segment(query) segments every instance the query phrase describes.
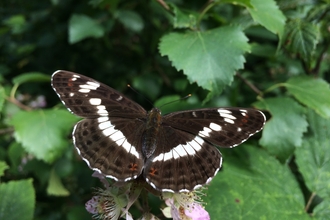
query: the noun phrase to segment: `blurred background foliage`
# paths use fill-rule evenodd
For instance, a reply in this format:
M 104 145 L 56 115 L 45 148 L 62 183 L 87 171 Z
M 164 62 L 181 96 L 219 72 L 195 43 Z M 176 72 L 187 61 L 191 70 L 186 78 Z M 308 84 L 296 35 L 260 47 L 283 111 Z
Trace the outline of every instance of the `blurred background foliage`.
M 262 217 L 281 219 L 328 219 L 330 203 L 330 189 L 328 183 L 330 176 L 330 121 L 329 56 L 330 0 L 317 1 L 313 0 L 260 0 L 184 1 L 180 0 L 156 1 L 91 0 L 87 1 L 64 0 L 31 1 L 13 0 L 0 2 L 0 109 L 1 113 L 0 130 L 0 219 L 91 219 L 91 215 L 84 210 L 84 203 L 92 197 L 92 187 L 101 186 L 98 180 L 91 177 L 92 172 L 74 151 L 70 133 L 73 126 L 79 119 L 66 111 L 50 86 L 50 75 L 58 69 L 76 72 L 96 79 L 122 92 L 146 108 L 151 109 L 153 104 L 161 107 L 163 113 L 192 108 L 227 106 L 256 107 L 265 111 L 269 120 L 262 134 L 251 140 L 247 146 L 231 150 L 223 150 L 225 167 L 212 182 L 206 199 L 207 207 L 212 219 L 258 219 Z M 163 106 L 162 105 L 192 93 L 189 99 Z M 152 210 L 159 210 L 160 202 L 153 202 Z M 141 95 L 126 88 L 130 83 Z M 246 173 L 247 162 L 251 173 Z

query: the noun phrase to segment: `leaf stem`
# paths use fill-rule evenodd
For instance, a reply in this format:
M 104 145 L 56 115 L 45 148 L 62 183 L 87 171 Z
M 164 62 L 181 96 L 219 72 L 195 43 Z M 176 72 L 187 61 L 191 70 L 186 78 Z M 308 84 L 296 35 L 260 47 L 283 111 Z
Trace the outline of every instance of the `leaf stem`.
M 12 128 L 3 128 L 5 129 L 0 129 L 0 135 L 6 134 L 9 133 L 13 133 L 14 131 L 14 129 Z
M 210 10 L 216 3 L 215 1 L 211 0 L 209 0 L 204 8 L 200 14 L 200 17 L 199 15 L 198 19 L 196 23 L 196 26 L 199 27 L 200 25 L 200 23 L 202 19 L 208 10 Z M 199 31 L 199 28 L 198 29 Z
M 169 11 L 170 11 L 170 7 L 162 0 L 156 0 L 162 7 Z
M 249 86 L 257 95 L 262 97 L 262 93 L 263 94 L 258 88 L 245 78 L 239 73 L 237 71 L 236 75 L 246 84 L 248 85 L 246 86 Z
M 33 109 L 30 107 L 25 105 L 20 102 L 15 98 L 15 94 L 18 88 L 19 84 L 14 84 L 12 89 L 11 90 L 10 95 L 9 97 L 5 97 L 6 100 L 14 104 L 20 108 L 27 111 L 31 111 Z
M 285 86 L 287 84 L 285 83 L 279 83 L 277 84 L 276 84 L 268 88 L 264 93 L 267 93 L 279 87 Z
M 305 207 L 305 211 L 307 214 L 307 210 L 308 211 L 313 200 L 316 195 L 316 194 L 314 191 L 309 198 L 309 199 Z
M 324 55 L 327 51 L 329 47 L 329 44 L 326 44 L 317 60 L 316 63 L 315 67 L 311 70 L 311 74 L 315 76 L 318 76 L 319 68 L 320 70 L 321 63 L 324 57 Z
M 5 97 L 6 100 L 12 103 L 22 109 L 26 111 L 29 111 L 34 110 L 30 107 L 25 105 L 20 102 L 14 97 Z

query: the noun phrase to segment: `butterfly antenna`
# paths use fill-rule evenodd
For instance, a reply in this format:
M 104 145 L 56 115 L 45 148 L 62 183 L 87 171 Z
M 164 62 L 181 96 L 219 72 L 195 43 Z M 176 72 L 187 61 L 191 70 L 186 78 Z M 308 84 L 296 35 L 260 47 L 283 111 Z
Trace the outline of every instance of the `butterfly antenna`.
M 140 96 L 141 96 L 148 102 L 149 102 L 150 105 L 154 107 L 154 106 L 151 101 L 147 98 L 145 97 L 147 96 L 145 96 L 141 93 L 135 89 L 129 84 L 127 84 L 127 88 L 128 87 L 132 90 L 137 94 Z
M 189 94 L 187 96 L 179 98 L 180 99 L 174 100 L 172 101 L 164 104 L 159 107 L 160 108 L 166 105 L 176 102 L 186 99 L 192 96 L 193 95 Z

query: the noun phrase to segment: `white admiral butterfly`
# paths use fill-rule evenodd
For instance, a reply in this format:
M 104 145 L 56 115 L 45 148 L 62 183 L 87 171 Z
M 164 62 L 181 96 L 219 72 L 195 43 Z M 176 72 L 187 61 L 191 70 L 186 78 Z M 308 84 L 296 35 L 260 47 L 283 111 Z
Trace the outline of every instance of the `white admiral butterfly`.
M 261 111 L 247 108 L 209 108 L 175 112 L 162 116 L 160 110 L 154 107 L 149 113 L 142 107 L 119 92 L 93 79 L 76 73 L 59 70 L 52 75 L 52 86 L 65 106 L 74 114 L 84 118 L 75 125 L 73 132 L 74 145 L 80 155 L 90 168 L 116 181 L 126 182 L 142 176 L 154 189 L 165 192 L 188 192 L 210 182 L 219 170 L 222 164 L 222 155 L 214 145 L 227 148 L 235 147 L 245 141 L 252 135 L 258 132 L 264 127 L 265 117 Z

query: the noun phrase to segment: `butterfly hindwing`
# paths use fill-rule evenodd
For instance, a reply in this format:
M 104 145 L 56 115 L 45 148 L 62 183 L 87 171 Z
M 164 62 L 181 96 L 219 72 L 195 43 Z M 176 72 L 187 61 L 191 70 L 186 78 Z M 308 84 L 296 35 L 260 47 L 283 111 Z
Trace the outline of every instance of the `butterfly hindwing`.
M 160 130 L 157 139 L 157 147 L 153 155 L 146 164 L 144 175 L 148 183 L 158 190 L 173 192 L 191 191 L 196 188 L 201 186 L 210 181 L 216 174 L 221 166 L 222 161 L 222 157 L 219 150 L 206 141 L 199 137 L 186 132 L 178 130 L 168 126 L 163 126 Z
M 73 131 L 74 143 L 80 156 L 84 159 L 91 169 L 95 170 L 117 181 L 126 181 L 137 178 L 141 173 L 144 165 L 144 161 L 141 152 L 141 142 L 140 138 L 142 134 L 143 124 L 129 120 L 116 118 L 112 120 L 105 116 L 97 119 L 85 119 L 77 123 Z

